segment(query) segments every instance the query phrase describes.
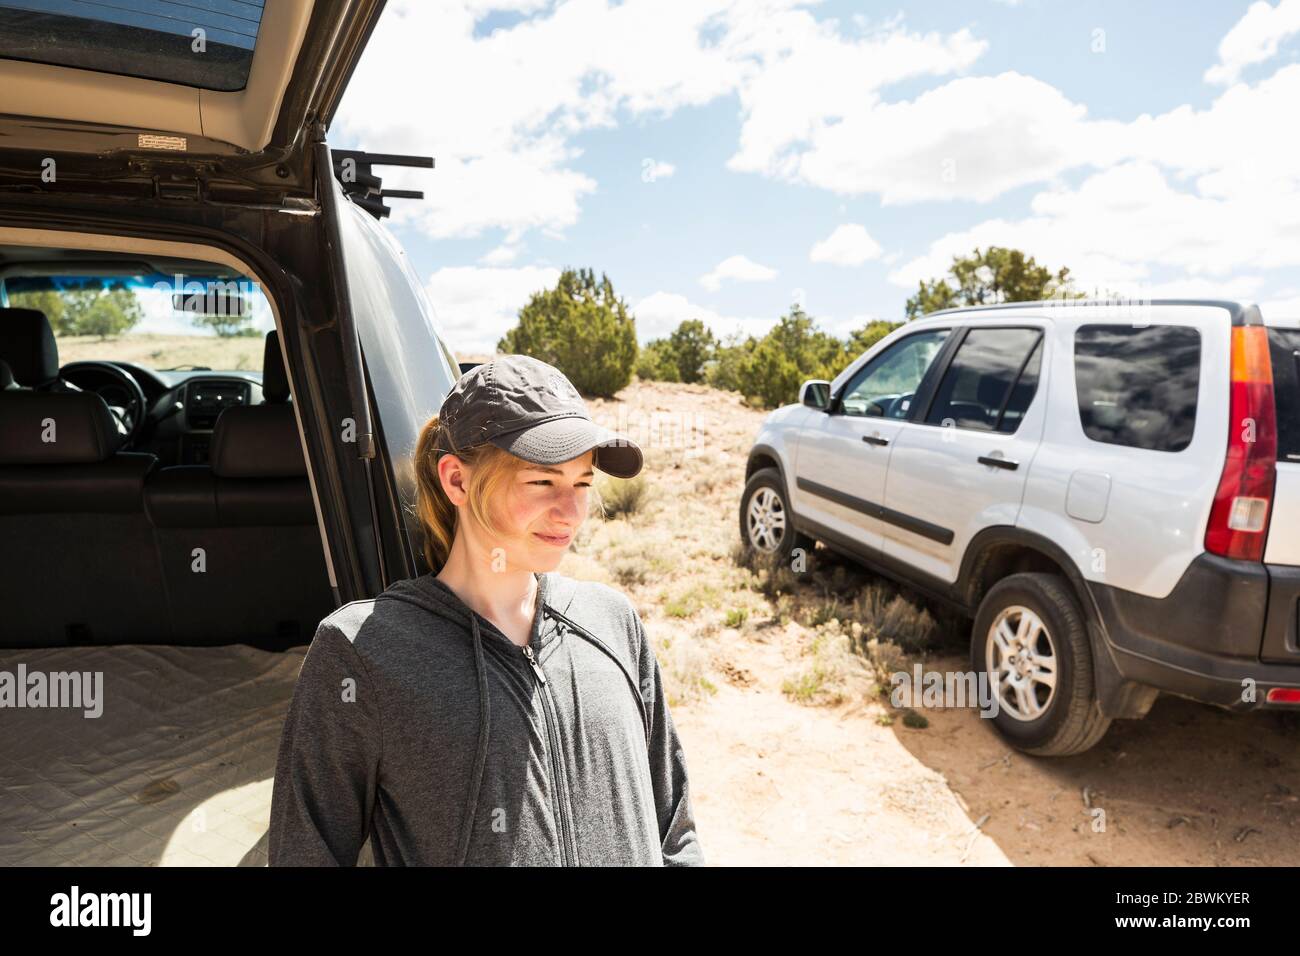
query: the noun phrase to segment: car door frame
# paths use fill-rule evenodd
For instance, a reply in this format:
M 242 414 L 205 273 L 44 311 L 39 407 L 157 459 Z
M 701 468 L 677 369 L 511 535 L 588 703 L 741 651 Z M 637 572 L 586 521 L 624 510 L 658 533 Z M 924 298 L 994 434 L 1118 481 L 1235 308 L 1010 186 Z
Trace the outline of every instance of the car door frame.
M 869 355 L 865 355 L 845 372 L 843 383 L 832 395 L 823 415 L 850 418 L 867 426 L 874 422 L 888 422 L 892 426 L 889 437 L 881 436 L 877 427 L 875 437 L 884 439 L 884 447 L 876 446 L 885 460 L 873 463 L 882 469 L 878 500 L 871 500 L 805 476 L 807 454 L 811 446 L 809 439 L 826 420 L 818 420 L 802 429 L 794 469 L 794 486 L 791 491 L 793 507 L 800 520 L 815 528 L 814 536 L 827 540 L 839 541 L 860 556 L 874 559 L 880 556 L 883 533 L 877 526 L 898 517 L 889 513 L 884 504 L 889 462 L 893 449 L 893 439 L 923 399 L 927 407 L 937 385 L 935 370 L 941 366 L 946 368 L 946 357 L 958 323 L 954 322 L 909 330 Z M 897 419 L 880 416 L 844 416 L 840 410 L 843 397 L 861 374 L 909 338 L 937 332 L 947 333 L 921 379 L 907 415 Z M 828 501 L 861 515 L 855 528 L 837 527 L 826 524 L 827 512 L 811 509 L 816 513 L 809 515 L 809 498 Z M 875 445 L 863 434 L 862 441 Z
M 1048 400 L 1048 351 L 1051 339 L 1051 321 L 1044 316 L 1028 315 L 1018 320 L 955 323 L 954 332 L 945 343 L 945 348 L 933 363 L 926 393 L 922 397 L 920 390 L 906 419 L 907 426 L 934 429 L 952 427 L 962 435 L 954 437 L 961 441 L 975 441 L 978 436 L 986 436 L 1004 443 L 1027 440 L 1020 427 L 1010 434 L 927 422 L 939 388 L 970 333 L 976 330 L 1031 330 L 1039 333 L 1035 343 L 1024 356 L 1012 385 L 1013 390 L 1035 349 L 1042 348 L 1035 390 L 1025 411 L 1026 420 L 1036 405 L 1043 405 L 1042 429 L 1046 427 L 1046 404 Z M 959 578 L 965 544 L 984 527 L 976 527 L 968 533 L 931 520 L 913 508 L 904 512 L 890 506 L 889 484 L 899 473 L 892 453 L 885 488 L 885 511 L 894 518 L 891 524 L 958 552 L 949 554 L 946 569 L 922 568 L 897 553 L 891 553 L 889 536 L 882 543 L 881 559 L 951 586 Z M 1020 486 L 1015 513 L 999 524 L 1014 526 L 1017 522 L 1033 454 L 1018 459 L 1015 470 L 1019 473 Z M 1042 440 L 1042 431 L 1029 440 L 1035 453 Z M 993 472 L 996 466 L 985 464 L 989 471 Z M 979 455 L 971 463 L 979 463 Z

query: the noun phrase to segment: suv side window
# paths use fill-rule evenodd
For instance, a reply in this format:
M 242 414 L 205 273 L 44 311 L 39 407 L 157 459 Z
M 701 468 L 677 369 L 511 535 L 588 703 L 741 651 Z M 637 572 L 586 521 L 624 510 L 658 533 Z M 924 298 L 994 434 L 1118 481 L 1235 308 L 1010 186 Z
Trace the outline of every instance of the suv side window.
M 839 412 L 843 415 L 885 417 L 899 419 L 905 418 L 916 390 L 950 332 L 945 329 L 917 333 L 903 338 L 865 365 L 845 387 L 841 394 Z
M 1137 327 L 1117 325 L 1080 325 L 1075 336 L 1075 369 L 1079 414 L 1085 435 L 1094 441 L 1152 450 L 1175 452 L 1185 449 L 1192 440 L 1196 417 L 1202 340 L 1197 328 L 1163 325 Z
M 1036 328 L 971 328 L 962 341 L 940 384 L 926 418 L 926 423 L 1013 434 L 1035 395 L 1041 354 L 1042 332 Z

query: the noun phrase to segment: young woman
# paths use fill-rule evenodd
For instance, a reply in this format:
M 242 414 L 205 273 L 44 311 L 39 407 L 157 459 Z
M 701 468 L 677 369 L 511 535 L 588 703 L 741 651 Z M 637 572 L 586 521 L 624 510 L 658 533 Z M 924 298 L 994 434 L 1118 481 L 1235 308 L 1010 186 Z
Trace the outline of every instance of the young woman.
M 268 853 L 270 865 L 352 865 L 368 836 L 376 865 L 702 865 L 683 752 L 665 698 L 659 665 L 635 608 L 621 592 L 604 585 L 553 573 L 586 515 L 593 468 L 624 478 L 640 472 L 643 454 L 635 443 L 593 423 L 579 394 L 561 371 L 527 356 L 507 355 L 477 367 L 462 377 L 420 436 L 414 459 L 418 512 L 429 566 L 440 570 L 396 583 L 373 599 L 348 603 L 322 621 L 304 659 L 282 735 L 273 789 Z

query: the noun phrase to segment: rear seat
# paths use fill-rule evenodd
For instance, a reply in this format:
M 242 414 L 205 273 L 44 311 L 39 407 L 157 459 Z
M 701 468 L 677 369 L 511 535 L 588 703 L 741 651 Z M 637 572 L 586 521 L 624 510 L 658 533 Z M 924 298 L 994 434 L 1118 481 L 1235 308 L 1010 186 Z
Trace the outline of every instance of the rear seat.
M 263 405 L 227 409 L 217 421 L 210 452 L 211 466 L 158 467 L 154 454 L 117 451 L 123 439 L 104 400 L 95 393 L 57 390 L 58 349 L 44 315 L 33 310 L 0 310 L 0 399 L 0 648 L 106 643 L 251 644 L 273 650 L 310 641 L 320 620 L 333 611 L 333 599 L 279 344 L 274 331 L 266 338 Z M 47 419 L 55 420 L 56 442 L 41 438 Z
M 0 390 L 0 579 L 0 646 L 13 647 L 168 640 L 170 636 L 153 530 L 142 508 L 143 484 L 157 462 L 154 455 L 118 451 L 122 438 L 102 397 L 89 392 L 48 392 L 6 387 Z M 54 441 L 41 440 L 49 419 L 55 424 Z
M 168 466 L 152 473 L 144 488 L 145 509 L 156 534 L 175 631 L 186 635 L 186 643 L 248 643 L 273 649 L 309 642 L 320 621 L 334 609 L 305 463 L 275 331 L 268 334 L 263 369 L 264 405 L 227 408 L 215 423 L 209 465 Z

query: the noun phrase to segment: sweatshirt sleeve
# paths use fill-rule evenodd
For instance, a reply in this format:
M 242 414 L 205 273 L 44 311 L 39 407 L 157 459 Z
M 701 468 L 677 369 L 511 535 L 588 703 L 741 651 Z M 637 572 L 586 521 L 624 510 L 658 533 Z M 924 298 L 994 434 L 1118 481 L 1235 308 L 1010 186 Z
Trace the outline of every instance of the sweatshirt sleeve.
M 665 694 L 659 662 L 647 638 L 639 615 L 633 606 L 632 615 L 638 640 L 639 676 L 641 691 L 652 718 L 649 754 L 651 775 L 661 842 L 664 866 L 704 866 L 703 853 L 697 833 L 683 748 L 674 725 Z
M 364 665 L 347 636 L 327 620 L 321 622 L 301 666 L 281 736 L 273 785 L 268 843 L 269 866 L 354 866 L 367 835 L 376 795 L 382 744 L 379 704 Z

